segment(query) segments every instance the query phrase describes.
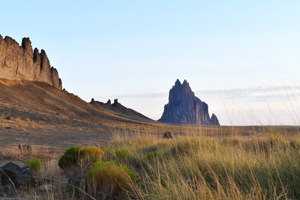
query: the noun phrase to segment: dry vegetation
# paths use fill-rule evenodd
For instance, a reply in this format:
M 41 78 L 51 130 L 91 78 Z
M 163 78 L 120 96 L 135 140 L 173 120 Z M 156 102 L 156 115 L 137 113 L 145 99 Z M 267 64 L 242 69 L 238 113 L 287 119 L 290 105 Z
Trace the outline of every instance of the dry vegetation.
M 46 148 L 40 149 L 34 149 L 31 153 L 23 154 L 16 149 L 1 149 L 0 155 L 2 160 L 26 160 L 32 157 L 37 157 L 45 160 L 46 164 L 39 172 L 35 173 L 39 186 L 29 191 L 19 192 L 19 196 L 28 199 L 133 199 L 300 199 L 300 148 L 299 127 L 293 127 L 201 127 L 186 127 L 184 134 L 180 134 L 184 129 L 176 133 L 174 139 L 164 139 L 156 131 L 163 132 L 164 128 L 145 134 L 141 134 L 140 126 L 135 128 L 140 131 L 123 132 L 116 136 L 112 144 L 108 148 L 100 147 L 105 153 L 100 162 L 109 161 L 116 161 L 117 165 L 125 165 L 139 176 L 139 181 L 133 182 L 128 179 L 129 183 L 121 191 L 115 192 L 98 189 L 98 196 L 91 190 L 85 191 L 84 186 L 79 191 L 68 191 L 67 186 L 68 177 L 79 176 L 84 177 L 92 163 L 88 162 L 77 161 L 75 166 L 63 170 L 58 167 L 58 160 L 62 152 L 52 152 Z M 210 133 L 208 138 L 204 133 Z M 213 137 L 212 133 L 219 133 Z M 220 137 L 222 133 L 228 133 Z

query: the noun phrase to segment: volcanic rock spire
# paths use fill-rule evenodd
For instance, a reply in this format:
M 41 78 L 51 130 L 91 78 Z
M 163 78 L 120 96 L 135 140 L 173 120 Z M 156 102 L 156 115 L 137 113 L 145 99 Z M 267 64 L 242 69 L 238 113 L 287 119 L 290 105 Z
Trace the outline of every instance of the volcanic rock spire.
M 36 47 L 33 51 L 32 47 L 31 42 L 29 38 L 23 38 L 21 46 L 13 39 L 7 36 L 4 39 L 0 34 L 0 78 L 4 78 L 12 80 L 26 80 L 46 82 L 56 88 L 62 90 L 62 83 L 57 71 L 55 68 L 51 67 L 50 62 L 44 50 L 41 50 L 41 54 Z
M 158 121 L 166 123 L 183 124 L 211 125 L 220 125 L 218 119 L 214 113 L 210 119 L 208 109 L 208 105 L 195 96 L 194 92 L 191 89 L 188 82 L 185 79 L 182 85 L 178 78 L 174 85 L 169 93 L 169 103 L 165 105 L 163 115 Z

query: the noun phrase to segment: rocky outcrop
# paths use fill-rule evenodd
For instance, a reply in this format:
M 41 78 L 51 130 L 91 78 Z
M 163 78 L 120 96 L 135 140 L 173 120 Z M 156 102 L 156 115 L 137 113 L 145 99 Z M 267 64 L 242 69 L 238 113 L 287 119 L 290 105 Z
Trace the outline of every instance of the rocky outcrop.
M 142 114 L 132 109 L 128 108 L 124 106 L 120 103 L 119 104 L 118 99 L 114 99 L 113 103 L 111 103 L 111 100 L 108 100 L 107 103 L 96 101 L 92 98 L 90 104 L 94 105 L 96 107 L 114 114 L 118 116 L 119 116 L 133 120 L 142 121 L 153 122 L 155 122 Z
M 216 115 L 213 114 L 211 118 L 210 118 L 208 110 L 208 105 L 195 96 L 190 87 L 188 82 L 185 79 L 182 84 L 178 79 L 169 93 L 169 103 L 164 107 L 164 111 L 162 117 L 158 121 L 166 123 L 183 124 L 209 125 L 220 125 Z
M 11 162 L 8 163 L 0 168 L 0 174 L 1 186 L 4 186 L 9 184 L 15 186 L 13 187 L 17 188 L 21 186 L 26 187 L 34 186 L 35 184 L 35 180 L 33 176 L 33 173 L 30 167 L 24 167 L 22 168 L 15 164 Z
M 32 47 L 31 42 L 29 38 L 23 38 L 21 46 L 13 39 L 7 36 L 3 39 L 0 34 L 0 78 L 4 78 L 12 80 L 26 80 L 46 82 L 56 88 L 62 90 L 62 83 L 57 71 L 55 68 L 51 67 L 50 63 L 45 51 L 42 49 L 40 54 L 39 51 L 36 47 L 33 51 Z
M 219 121 L 216 115 L 213 113 L 210 120 L 210 125 L 220 125 Z

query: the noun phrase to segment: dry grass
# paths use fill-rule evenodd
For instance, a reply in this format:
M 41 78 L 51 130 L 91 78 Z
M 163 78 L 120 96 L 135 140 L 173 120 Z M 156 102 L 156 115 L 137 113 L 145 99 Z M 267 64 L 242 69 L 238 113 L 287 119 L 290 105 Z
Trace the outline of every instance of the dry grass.
M 141 127 L 136 127 L 136 131 L 123 132 L 115 135 L 113 144 L 108 148 L 102 148 L 105 152 L 104 160 L 111 161 L 116 160 L 118 164 L 123 164 L 139 175 L 140 179 L 139 185 L 131 184 L 130 190 L 126 190 L 119 199 L 300 199 L 300 193 L 298 189 L 300 187 L 300 148 L 299 127 L 211 127 L 192 127 L 177 131 L 173 139 L 163 139 L 161 131 L 170 130 L 168 126 L 163 129 L 151 129 L 154 131 L 142 135 Z M 33 147 L 31 152 L 21 152 L 16 148 L 10 148 L 0 149 L 0 160 L 24 160 L 34 157 L 40 158 L 46 161 L 46 165 L 35 176 L 38 186 L 33 190 L 22 192 L 19 195 L 28 199 L 83 199 L 96 192 L 90 190 L 90 194 L 84 192 L 85 188 L 81 187 L 80 197 L 74 192 L 67 192 L 67 183 L 70 176 L 84 176 L 91 163 L 87 164 L 78 162 L 76 166 L 66 171 L 59 169 L 57 161 L 62 152 L 51 150 L 45 147 L 41 148 Z M 102 190 L 101 195 L 109 199 L 117 198 L 109 191 Z M 210 134 L 219 132 L 233 133 L 222 137 L 218 134 L 215 136 Z M 126 152 L 121 158 L 117 152 Z M 178 134 L 182 131 L 186 134 Z
M 201 137 L 188 136 L 184 137 L 179 137 L 173 140 L 166 140 L 155 137 L 136 136 L 127 138 L 121 137 L 116 138 L 112 152 L 121 149 L 127 149 L 130 153 L 127 159 L 123 159 L 122 162 L 127 165 L 132 167 L 141 177 L 141 183 L 135 193 L 130 194 L 127 198 L 148 199 L 300 199 L 300 193 L 298 189 L 300 186 L 300 140 L 298 135 L 282 135 L 274 134 L 248 138 L 237 136 L 221 138 Z M 146 156 L 154 152 L 158 155 L 149 160 Z
M 42 159 L 47 160 L 57 159 L 58 155 L 62 154 L 62 151 L 60 150 L 47 149 L 49 148 L 45 146 L 37 147 L 39 146 L 31 146 L 31 150 L 27 151 L 25 150 L 23 151 L 19 149 L 20 148 L 13 146 L 15 147 L 7 147 L 1 148 L 0 153 L 0 160 L 21 160 L 23 161 L 28 159 L 34 157 Z

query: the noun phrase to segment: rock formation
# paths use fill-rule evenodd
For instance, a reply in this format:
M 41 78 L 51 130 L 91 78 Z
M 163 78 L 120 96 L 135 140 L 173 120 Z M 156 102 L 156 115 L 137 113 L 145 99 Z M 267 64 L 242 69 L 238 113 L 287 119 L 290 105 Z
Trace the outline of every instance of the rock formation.
M 213 113 L 210 120 L 210 125 L 220 125 L 219 121 L 216 115 Z
M 34 180 L 32 169 L 29 167 L 24 167 L 22 168 L 15 164 L 11 162 L 10 162 L 5 165 L 1 167 L 0 168 L 0 178 L 1 186 L 6 186 L 4 185 L 10 184 L 17 188 L 21 186 L 34 186 L 35 184 L 35 178 Z
M 95 101 L 92 97 L 90 104 L 94 105 L 94 106 L 99 108 L 102 110 L 107 111 L 111 113 L 115 114 L 122 117 L 139 121 L 143 121 L 154 122 L 153 120 L 134 110 L 126 107 L 122 105 L 122 104 L 118 102 L 118 99 L 114 99 L 113 103 L 112 104 L 110 99 L 105 103 L 97 101 Z
M 26 80 L 46 82 L 56 88 L 62 90 L 62 83 L 57 71 L 55 68 L 51 67 L 50 63 L 45 51 L 42 49 L 40 54 L 39 51 L 36 47 L 33 51 L 30 39 L 28 38 L 23 38 L 21 47 L 14 39 L 7 36 L 3 39 L 0 34 L 0 78 L 4 78 L 12 80 Z
M 220 125 L 216 115 L 213 114 L 211 118 L 210 118 L 208 110 L 208 105 L 195 96 L 190 87 L 188 82 L 185 79 L 182 85 L 178 79 L 172 88 L 169 93 L 169 103 L 164 107 L 164 111 L 162 117 L 158 121 L 166 123 L 183 124 L 211 125 Z

